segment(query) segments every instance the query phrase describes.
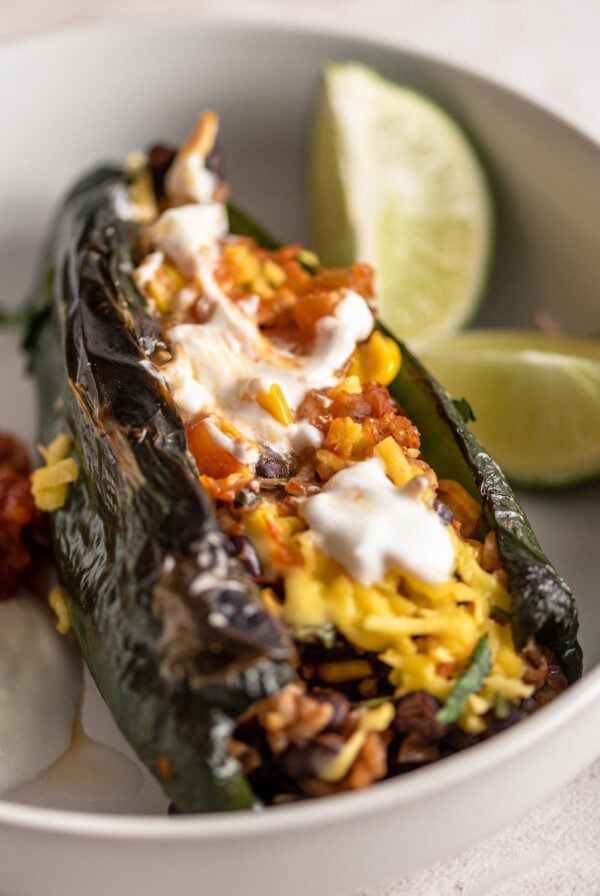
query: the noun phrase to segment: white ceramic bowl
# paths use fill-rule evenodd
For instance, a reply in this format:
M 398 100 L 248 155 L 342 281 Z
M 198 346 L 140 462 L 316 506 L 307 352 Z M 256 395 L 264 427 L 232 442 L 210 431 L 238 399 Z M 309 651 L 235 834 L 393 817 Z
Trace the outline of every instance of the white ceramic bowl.
M 117 157 L 156 138 L 178 140 L 206 103 L 221 111 L 229 172 L 236 197 L 285 239 L 302 237 L 302 165 L 308 113 L 318 71 L 326 61 L 357 59 L 436 97 L 470 129 L 495 174 L 499 208 L 498 255 L 490 296 L 480 319 L 488 324 L 528 325 L 535 310 L 544 310 L 571 330 L 600 332 L 598 210 L 600 206 L 600 148 L 543 110 L 492 83 L 430 59 L 379 44 L 296 30 L 197 22 L 174 26 L 112 25 L 49 34 L 0 49 L 0 104 L 5 124 L 0 149 L 0 295 L 19 296 L 28 288 L 52 204 L 81 169 L 104 157 Z M 544 546 L 579 598 L 587 671 L 582 681 L 534 717 L 490 741 L 436 765 L 355 794 L 257 813 L 167 819 L 164 798 L 148 779 L 136 797 L 119 803 L 120 814 L 106 814 L 113 804 L 99 800 L 94 811 L 76 812 L 0 801 L 0 890 L 8 896 L 64 896 L 71 893 L 158 896 L 170 891 L 201 896 L 342 896 L 395 878 L 460 849 L 525 812 L 589 763 L 600 750 L 600 603 L 597 598 L 600 489 L 592 486 L 556 495 L 529 495 L 525 503 Z M 31 386 L 23 379 L 13 339 L 3 337 L 0 359 L 0 422 L 32 436 L 34 415 Z M 88 686 L 84 719 L 94 735 L 127 751 L 94 690 Z M 77 798 L 66 791 L 62 804 L 77 805 Z

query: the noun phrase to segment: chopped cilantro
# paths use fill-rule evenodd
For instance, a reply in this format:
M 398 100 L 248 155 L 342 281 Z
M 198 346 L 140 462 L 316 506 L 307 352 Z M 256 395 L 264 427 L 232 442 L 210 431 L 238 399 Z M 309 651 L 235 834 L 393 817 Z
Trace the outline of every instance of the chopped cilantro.
M 463 422 L 466 423 L 476 420 L 476 417 L 470 404 L 464 397 L 459 399 L 453 399 L 453 403 L 456 409 L 462 418 Z
M 485 678 L 491 669 L 491 656 L 488 644 L 488 635 L 484 634 L 478 641 L 467 667 L 458 679 L 451 691 L 444 705 L 436 714 L 436 719 L 443 723 L 451 723 L 456 721 L 463 711 L 468 697 L 472 694 L 479 691 Z
M 296 257 L 296 259 L 301 266 L 310 274 L 315 274 L 318 269 L 320 262 L 318 256 L 310 250 L 302 249 Z

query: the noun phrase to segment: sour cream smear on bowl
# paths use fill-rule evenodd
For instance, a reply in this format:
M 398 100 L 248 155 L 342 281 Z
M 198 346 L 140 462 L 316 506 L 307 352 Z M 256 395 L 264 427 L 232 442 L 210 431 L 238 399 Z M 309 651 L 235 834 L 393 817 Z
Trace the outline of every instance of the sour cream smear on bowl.
M 79 655 L 69 641 L 55 630 L 52 616 L 37 598 L 26 594 L 0 602 L 0 795 L 35 777 L 51 765 L 63 754 L 70 744 L 81 683 L 81 667 Z

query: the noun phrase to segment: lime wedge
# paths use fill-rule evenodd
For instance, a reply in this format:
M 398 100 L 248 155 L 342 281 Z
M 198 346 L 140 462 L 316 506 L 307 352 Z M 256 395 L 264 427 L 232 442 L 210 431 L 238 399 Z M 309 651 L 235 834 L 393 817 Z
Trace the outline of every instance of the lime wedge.
M 600 472 L 600 340 L 524 331 L 474 330 L 429 345 L 421 351 L 421 359 L 455 399 L 464 397 L 470 402 L 477 419 L 470 427 L 512 480 L 523 485 L 553 487 L 573 484 L 598 476 Z
M 475 152 L 457 123 L 428 98 L 385 79 L 361 64 L 333 64 L 324 70 L 313 123 L 309 159 L 310 210 L 313 244 L 325 264 L 343 266 L 359 259 L 375 266 L 380 318 L 400 338 L 415 340 L 449 334 L 464 324 L 476 312 L 484 287 L 491 250 L 492 212 L 487 180 Z

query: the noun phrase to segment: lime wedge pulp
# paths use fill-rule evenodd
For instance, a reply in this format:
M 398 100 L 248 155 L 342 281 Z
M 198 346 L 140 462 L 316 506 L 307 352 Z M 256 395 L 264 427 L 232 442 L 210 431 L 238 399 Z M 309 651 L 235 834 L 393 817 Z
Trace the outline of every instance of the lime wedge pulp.
M 569 485 L 596 477 L 600 474 L 600 340 L 542 333 L 535 331 L 474 330 L 430 344 L 421 350 L 421 358 L 433 374 L 455 398 L 466 397 L 478 419 L 470 426 L 486 448 L 513 481 L 525 485 L 541 487 Z
M 366 261 L 375 266 L 380 319 L 400 338 L 418 340 L 452 333 L 471 318 L 479 305 L 486 278 L 491 248 L 492 216 L 490 196 L 483 168 L 465 135 L 453 119 L 426 97 L 385 79 L 361 64 L 332 64 L 324 70 L 313 123 L 309 160 L 310 207 L 313 244 L 325 264 L 345 266 L 355 261 Z

